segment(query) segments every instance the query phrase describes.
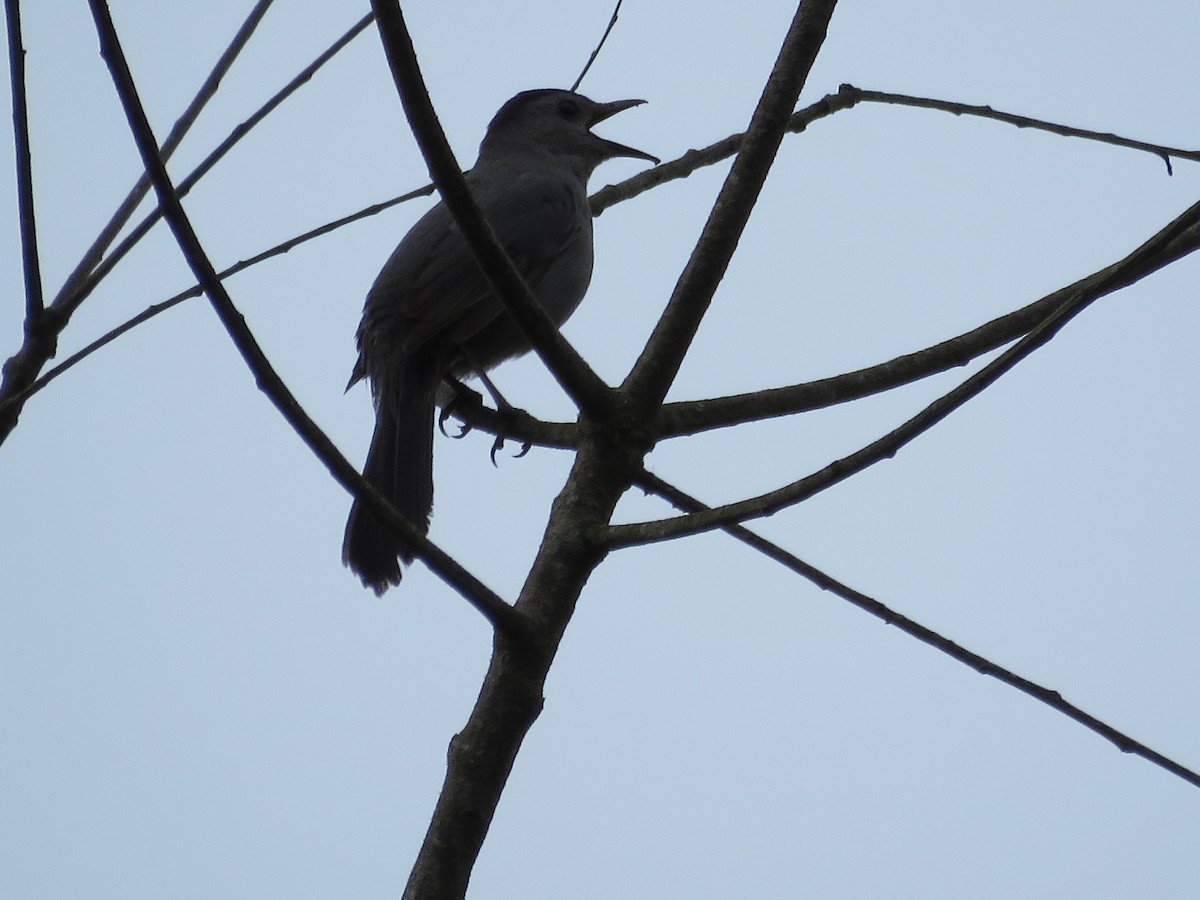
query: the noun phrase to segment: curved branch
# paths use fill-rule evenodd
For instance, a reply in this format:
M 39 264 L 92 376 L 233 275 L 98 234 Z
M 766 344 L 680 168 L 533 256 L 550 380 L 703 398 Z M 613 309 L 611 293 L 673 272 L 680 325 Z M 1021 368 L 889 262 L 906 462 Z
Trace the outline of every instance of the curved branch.
M 158 152 L 157 144 L 138 96 L 105 0 L 89 0 L 100 39 L 101 53 L 108 64 L 122 104 L 163 213 L 190 267 L 209 297 L 212 306 L 256 380 L 258 386 L 342 486 L 365 504 L 380 521 L 410 544 L 432 570 L 484 615 L 496 631 L 519 642 L 525 640 L 528 630 L 524 617 L 427 539 L 393 509 L 373 487 L 369 485 L 308 416 L 271 365 L 224 288 L 198 240 Z

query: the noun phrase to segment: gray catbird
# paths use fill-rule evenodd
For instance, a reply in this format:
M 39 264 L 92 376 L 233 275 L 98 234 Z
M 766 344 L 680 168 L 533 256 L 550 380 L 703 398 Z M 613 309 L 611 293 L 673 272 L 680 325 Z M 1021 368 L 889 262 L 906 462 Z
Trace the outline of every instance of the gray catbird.
M 482 274 L 448 209 L 439 202 L 415 224 L 389 258 L 369 291 L 357 337 L 359 357 L 349 384 L 370 378 L 377 421 L 363 474 L 421 533 L 427 531 L 432 505 L 432 443 L 436 393 L 443 379 L 476 375 L 531 349 Z M 466 181 L 489 223 L 544 310 L 560 326 L 578 307 L 589 285 L 593 263 L 592 221 L 586 194 L 587 179 L 601 162 L 624 156 L 658 162 L 653 156 L 591 134 L 590 127 L 644 100 L 599 103 L 567 90 L 543 89 L 523 92 L 506 103 L 491 121 Z M 345 531 L 342 561 L 379 595 L 401 580 L 400 561 L 412 562 L 412 552 L 355 501 Z

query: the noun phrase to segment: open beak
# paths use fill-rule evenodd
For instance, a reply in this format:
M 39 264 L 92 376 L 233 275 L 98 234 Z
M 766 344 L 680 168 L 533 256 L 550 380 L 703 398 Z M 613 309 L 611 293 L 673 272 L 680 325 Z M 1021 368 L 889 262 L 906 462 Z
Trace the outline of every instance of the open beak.
M 646 103 L 643 99 L 630 99 L 610 102 L 596 105 L 589 128 L 627 109 Z M 644 152 L 603 138 L 599 138 L 609 149 L 613 157 L 624 157 L 642 159 L 657 165 L 661 162 L 658 158 Z

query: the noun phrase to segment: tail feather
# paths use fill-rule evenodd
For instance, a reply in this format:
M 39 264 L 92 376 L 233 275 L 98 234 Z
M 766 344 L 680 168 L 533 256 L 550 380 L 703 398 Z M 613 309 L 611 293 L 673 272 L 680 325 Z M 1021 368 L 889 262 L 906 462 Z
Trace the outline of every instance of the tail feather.
M 413 385 L 391 398 L 388 391 L 380 391 L 376 425 L 363 473 L 365 478 L 410 522 L 424 535 L 428 529 L 433 497 L 432 459 L 436 384 L 428 386 Z M 406 565 L 414 560 L 411 549 L 382 525 L 357 499 L 352 507 L 346 527 L 342 553 L 343 562 L 379 596 L 401 580 L 401 561 Z

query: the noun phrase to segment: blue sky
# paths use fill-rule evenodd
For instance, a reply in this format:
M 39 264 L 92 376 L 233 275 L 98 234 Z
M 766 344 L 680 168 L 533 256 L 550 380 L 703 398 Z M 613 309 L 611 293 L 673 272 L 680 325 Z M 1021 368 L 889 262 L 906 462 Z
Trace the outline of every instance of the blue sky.
M 381 601 L 362 589 L 338 560 L 348 499 L 259 393 L 204 300 L 194 300 L 123 337 L 32 398 L 0 457 L 0 723 L 0 884 L 8 897 L 398 897 L 442 781 L 446 745 L 472 706 L 492 643 L 482 619 L 419 566 Z M 718 534 L 612 554 L 588 584 L 475 872 L 471 897 L 1192 897 L 1199 879 L 1200 792 L 1027 698 L 882 625 Z M 1098 303 L 998 384 L 887 462 L 755 527 L 830 574 L 1032 679 L 1191 768 L 1199 767 L 1196 528 L 1198 262 L 1190 258 Z M 941 113 L 865 105 L 790 136 L 671 397 L 698 398 L 823 378 L 919 349 L 1023 305 L 1125 255 L 1200 196 L 1200 168 L 1139 153 Z M 1197 148 L 1200 8 L 1184 3 L 842 3 L 801 101 L 809 103 L 843 84 L 958 100 L 1176 146 Z M 218 266 L 427 181 L 373 32 L 368 31 L 232 152 L 185 202 Z M 788 4 L 630 3 L 582 91 L 599 100 L 644 96 L 650 103 L 601 125 L 603 135 L 668 159 L 744 128 L 793 10 Z M 23 8 L 43 270 L 53 292 L 141 170 L 82 2 L 40 0 Z M 361 461 L 373 421 L 364 389 L 344 394 L 363 295 L 388 253 L 429 201 L 416 201 L 344 229 L 230 280 L 231 295 L 301 403 L 352 460 Z M 488 6 L 450 0 L 405 9 L 431 92 L 461 163 L 469 165 L 490 114 L 517 90 L 570 84 L 609 18 L 609 6 L 525 2 Z M 623 377 L 668 297 L 727 167 L 718 165 L 607 211 L 596 221 L 596 272 L 589 295 L 564 332 L 607 380 Z M 649 460 L 655 472 L 715 504 L 797 479 L 890 430 L 979 365 L 853 405 L 662 444 Z M 549 449 L 490 465 L 487 435 L 436 440 L 434 539 L 507 599 L 518 591 L 570 458 Z M 157 132 L 165 135 L 250 4 L 113 2 L 113 13 Z M 278 1 L 171 166 L 177 178 L 367 9 L 364 3 Z M 82 307 L 62 340 L 60 357 L 191 281 L 170 236 L 157 230 Z M 9 357 L 21 338 L 20 263 L 12 176 L 2 179 L 0 356 Z M 496 371 L 504 395 L 543 418 L 568 418 L 571 408 L 534 359 Z M 664 515 L 660 504 L 632 495 L 617 510 L 622 522 Z M 641 163 L 618 160 L 598 170 L 593 189 L 640 171 Z M 1 143 L 0 170 L 13 172 L 11 142 Z

